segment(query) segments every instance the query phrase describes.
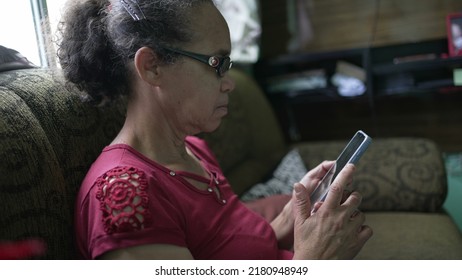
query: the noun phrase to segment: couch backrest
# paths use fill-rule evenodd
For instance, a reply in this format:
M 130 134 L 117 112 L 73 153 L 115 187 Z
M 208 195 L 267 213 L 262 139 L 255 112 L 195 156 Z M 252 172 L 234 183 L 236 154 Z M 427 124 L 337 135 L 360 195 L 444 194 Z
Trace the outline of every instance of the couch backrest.
M 229 114 L 224 119 L 219 129 L 211 134 L 203 135 L 216 155 L 224 172 L 236 193 L 240 195 L 251 186 L 262 181 L 265 176 L 269 176 L 273 170 L 288 150 L 282 131 L 270 104 L 256 81 L 249 75 L 242 71 L 232 68 L 230 74 L 235 82 L 236 87 L 230 95 L 229 106 Z
M 42 238 L 47 244 L 47 254 L 42 258 L 55 259 L 70 259 L 76 256 L 73 241 L 73 209 L 75 195 L 86 172 L 103 147 L 109 143 L 119 130 L 123 122 L 124 112 L 123 102 L 114 107 L 99 109 L 81 102 L 79 92 L 68 89 L 50 70 L 40 69 L 28 69 L 0 73 L 0 154 L 1 158 L 0 165 L 0 240 L 10 241 L 31 238 Z

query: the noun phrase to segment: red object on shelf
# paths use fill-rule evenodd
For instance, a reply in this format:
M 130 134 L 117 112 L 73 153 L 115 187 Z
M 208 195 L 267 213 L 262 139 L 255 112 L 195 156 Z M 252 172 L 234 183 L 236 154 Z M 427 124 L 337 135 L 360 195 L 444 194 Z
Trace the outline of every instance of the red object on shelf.
M 462 56 L 462 13 L 453 13 L 447 15 L 446 20 L 448 43 L 449 56 Z

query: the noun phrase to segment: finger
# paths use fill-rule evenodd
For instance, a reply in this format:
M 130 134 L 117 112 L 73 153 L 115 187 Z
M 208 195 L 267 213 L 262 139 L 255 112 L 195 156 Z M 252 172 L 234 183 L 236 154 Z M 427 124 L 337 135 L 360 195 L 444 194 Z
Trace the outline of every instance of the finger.
M 369 240 L 372 237 L 373 233 L 373 232 L 372 228 L 367 225 L 362 225 L 358 230 L 358 240 L 362 246 L 363 245 L 367 242 L 365 241 Z
M 357 216 L 361 214 L 362 213 L 358 210 L 356 208 L 350 216 L 350 220 L 354 220 Z
M 357 229 L 358 228 L 364 223 L 366 218 L 364 213 L 358 210 L 355 210 L 349 217 L 349 219 L 354 226 L 355 224 Z
M 359 207 L 362 201 L 362 196 L 361 194 L 357 192 L 352 192 L 354 193 L 351 193 L 342 205 L 346 206 L 347 208 L 347 215 L 353 215 L 353 214 Z
M 332 183 L 324 203 L 324 208 L 328 208 L 332 209 L 337 208 L 340 204 L 342 200 L 343 194 L 344 189 L 347 183 L 351 181 L 355 170 L 354 164 L 347 164 L 339 173 L 338 175 Z
M 341 203 L 345 202 L 350 195 L 351 195 L 352 191 L 348 190 L 344 190 L 343 193 Z
M 322 206 L 323 202 L 321 201 L 315 203 L 311 212 L 311 214 L 312 214 L 318 211 L 318 209 Z
M 359 239 L 363 239 L 367 237 L 368 233 L 367 232 L 363 232 L 361 231 L 365 229 L 364 226 L 365 218 L 366 220 L 365 214 L 359 211 L 355 211 L 351 217 L 349 217 L 348 227 L 349 229 L 348 231 Z
M 307 190 L 303 185 L 299 183 L 295 183 L 294 185 L 295 203 L 294 211 L 296 221 L 297 219 L 306 220 L 310 216 L 311 206 L 311 204 L 309 198 L 309 194 Z
M 325 161 L 320 164 L 314 168 L 309 171 L 300 181 L 301 185 L 302 184 L 311 191 L 317 186 L 319 182 L 324 176 L 330 168 L 334 165 L 335 161 Z

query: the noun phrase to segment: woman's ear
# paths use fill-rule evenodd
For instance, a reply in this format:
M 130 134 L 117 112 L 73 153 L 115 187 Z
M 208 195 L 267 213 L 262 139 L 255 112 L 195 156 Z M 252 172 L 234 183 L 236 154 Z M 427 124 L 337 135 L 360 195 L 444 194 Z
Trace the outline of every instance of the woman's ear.
M 146 47 L 142 47 L 136 52 L 134 60 L 134 65 L 137 73 L 140 78 L 148 83 L 152 85 L 158 85 L 159 81 L 160 73 L 159 60 L 157 54 L 150 48 Z

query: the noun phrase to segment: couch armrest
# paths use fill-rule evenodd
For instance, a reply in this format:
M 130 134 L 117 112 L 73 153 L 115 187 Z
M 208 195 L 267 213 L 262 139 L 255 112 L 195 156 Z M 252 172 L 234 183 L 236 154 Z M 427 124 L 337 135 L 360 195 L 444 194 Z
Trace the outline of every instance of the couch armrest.
M 440 211 L 446 197 L 447 189 L 446 173 L 442 155 L 435 143 L 428 139 L 416 138 L 389 138 L 385 139 L 373 139 L 372 144 L 357 165 L 357 169 L 354 179 L 353 187 L 363 195 L 362 210 L 369 211 L 404 211 L 435 212 Z M 324 160 L 334 160 L 348 141 L 325 141 L 302 143 L 296 145 L 309 170 Z

